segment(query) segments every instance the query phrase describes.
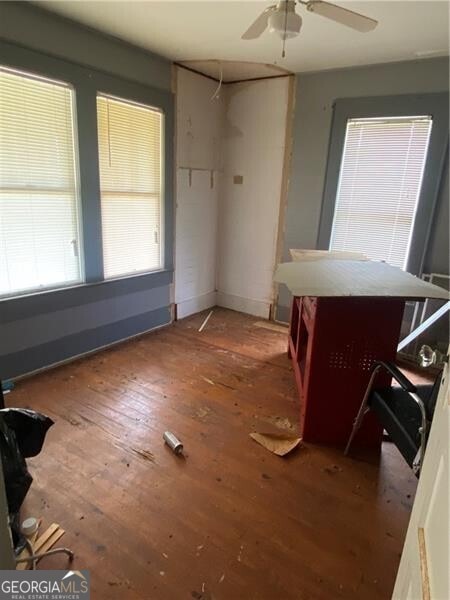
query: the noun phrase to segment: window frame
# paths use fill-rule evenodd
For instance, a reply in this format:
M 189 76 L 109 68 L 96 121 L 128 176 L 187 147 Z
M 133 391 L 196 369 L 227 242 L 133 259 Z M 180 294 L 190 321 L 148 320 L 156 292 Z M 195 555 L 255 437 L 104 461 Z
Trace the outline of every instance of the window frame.
M 173 202 L 174 192 L 173 173 L 174 99 L 172 91 L 156 88 L 90 68 L 7 42 L 0 41 L 1 63 L 4 67 L 26 72 L 36 76 L 56 80 L 73 87 L 74 93 L 74 104 L 76 113 L 74 123 L 75 142 L 78 150 L 79 189 L 81 206 L 80 225 L 81 232 L 80 251 L 84 258 L 84 281 L 78 284 L 26 293 L 0 298 L 0 303 L 13 302 L 20 298 L 40 296 L 47 297 L 51 294 L 68 292 L 97 283 L 115 290 L 117 278 L 104 279 L 103 262 L 97 122 L 96 97 L 98 93 L 124 98 L 132 102 L 154 106 L 164 114 L 164 144 L 162 162 L 164 169 L 162 181 L 163 194 L 162 205 L 162 268 L 156 271 L 137 273 L 118 278 L 120 280 L 127 280 L 131 290 L 145 285 L 150 288 L 173 273 Z
M 335 210 L 336 199 L 344 147 L 347 123 L 348 119 L 358 119 L 423 115 L 430 115 L 433 121 L 427 156 L 411 239 L 406 271 L 421 276 L 425 258 L 425 254 L 431 231 L 445 160 L 449 137 L 448 132 L 448 92 L 424 94 L 339 99 L 334 102 L 326 173 L 317 242 L 317 248 L 327 250 L 330 244 Z
M 130 273 L 126 273 L 121 275 L 106 277 L 103 272 L 104 281 L 109 281 L 128 278 L 138 276 L 154 273 L 164 270 L 166 250 L 165 245 L 165 184 L 166 162 L 165 152 L 166 142 L 166 131 L 165 127 L 166 115 L 164 111 L 160 107 L 131 99 L 110 94 L 97 89 L 96 96 L 96 104 L 98 98 L 110 98 L 116 101 L 139 106 L 159 112 L 161 116 L 161 169 L 160 180 L 161 184 L 160 197 L 160 267 L 150 270 L 146 269 Z M 101 190 L 99 186 L 100 194 L 100 210 L 101 208 Z M 102 263 L 103 261 L 103 247 L 102 249 Z M 99 170 L 99 178 L 100 176 L 100 168 Z M 102 233 L 102 241 L 103 239 L 103 231 Z
M 74 202 L 76 214 L 76 228 L 77 232 L 79 276 L 76 280 L 67 281 L 66 283 L 62 282 L 52 285 L 37 287 L 31 287 L 20 291 L 4 293 L 0 293 L 0 301 L 28 295 L 49 292 L 74 287 L 85 283 L 85 269 L 83 231 L 82 222 L 81 187 L 81 183 L 79 163 L 79 150 L 78 146 L 76 92 L 72 84 L 57 78 L 52 78 L 21 69 L 0 64 L 0 71 L 8 71 L 16 75 L 24 78 L 43 82 L 64 87 L 70 90 L 71 98 L 72 131 L 73 135 L 72 142 L 73 146 L 74 194 Z

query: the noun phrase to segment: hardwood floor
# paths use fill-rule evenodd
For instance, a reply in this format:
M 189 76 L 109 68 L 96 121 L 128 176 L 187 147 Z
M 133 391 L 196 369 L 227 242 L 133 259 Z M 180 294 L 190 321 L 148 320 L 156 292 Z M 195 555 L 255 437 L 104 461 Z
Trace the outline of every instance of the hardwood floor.
M 416 481 L 395 448 L 385 443 L 380 461 L 344 457 L 341 451 L 310 445 L 301 447 L 284 459 L 271 454 L 248 437 L 251 431 L 296 431 L 299 406 L 283 334 L 253 326 L 257 319 L 217 308 L 204 331 L 198 332 L 204 313 L 89 357 L 20 382 L 7 398 L 8 406 L 27 406 L 50 415 L 56 422 L 40 455 L 27 461 L 35 479 L 24 506 L 23 516 L 43 516 L 44 526 L 57 521 L 67 532 L 61 541 L 76 553 L 74 568 L 91 570 L 92 599 L 217 600 L 390 599 L 414 494 Z M 184 442 L 187 458 L 178 458 L 163 444 L 162 435 L 168 428 Z M 40 562 L 41 568 L 66 568 L 64 557 L 51 557 Z

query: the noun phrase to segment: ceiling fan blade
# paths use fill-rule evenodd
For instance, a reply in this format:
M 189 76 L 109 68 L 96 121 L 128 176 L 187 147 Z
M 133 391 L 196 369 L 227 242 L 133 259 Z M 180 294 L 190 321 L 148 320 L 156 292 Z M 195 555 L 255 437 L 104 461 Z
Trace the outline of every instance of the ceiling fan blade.
M 272 5 L 264 10 L 250 26 L 241 37 L 241 39 L 248 40 L 257 38 L 264 32 L 267 27 L 268 23 L 268 19 L 271 12 L 276 9 L 276 5 Z
M 342 7 L 320 0 L 311 0 L 306 6 L 308 11 L 315 13 L 361 32 L 368 32 L 374 29 L 378 25 L 378 21 Z

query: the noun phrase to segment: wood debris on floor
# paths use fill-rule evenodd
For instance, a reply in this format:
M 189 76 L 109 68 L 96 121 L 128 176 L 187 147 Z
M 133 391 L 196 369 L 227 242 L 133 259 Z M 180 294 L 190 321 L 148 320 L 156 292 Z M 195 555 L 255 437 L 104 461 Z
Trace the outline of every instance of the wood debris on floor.
M 28 538 L 28 540 L 33 550 L 33 555 L 42 554 L 51 549 L 64 534 L 65 530 L 61 528 L 59 524 L 55 523 L 52 523 L 45 532 L 39 535 L 39 527 L 33 535 Z M 26 570 L 31 568 L 31 562 L 19 562 L 16 567 L 17 570 Z M 24 548 L 17 558 L 21 559 L 26 558 L 31 555 L 28 548 Z M 61 555 L 60 559 L 64 560 L 64 566 L 68 559 L 63 555 Z
M 210 311 L 204 320 L 200 327 L 198 331 L 201 332 L 203 331 L 212 315 L 213 315 L 213 311 Z

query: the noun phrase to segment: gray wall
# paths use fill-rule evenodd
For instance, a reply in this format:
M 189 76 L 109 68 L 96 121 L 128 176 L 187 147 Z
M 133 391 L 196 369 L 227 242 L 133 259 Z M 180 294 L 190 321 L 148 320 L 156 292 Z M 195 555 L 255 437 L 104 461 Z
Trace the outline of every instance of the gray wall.
M 144 51 L 51 14 L 27 3 L 0 2 L 0 63 L 45 73 L 46 69 L 74 84 L 78 97 L 78 121 L 84 238 L 91 246 L 86 265 L 87 285 L 0 301 L 0 378 L 10 378 L 44 367 L 170 322 L 170 285 L 173 279 L 172 249 L 173 193 L 172 185 L 173 149 L 173 98 L 170 91 L 171 77 L 171 63 Z M 124 90 L 124 94 L 139 94 L 142 89 L 166 109 L 166 128 L 165 271 L 112 281 L 101 281 L 101 259 L 96 260 L 101 252 L 99 221 L 99 197 L 95 105 L 95 85 L 106 86 L 104 91 Z
M 339 98 L 379 96 L 448 91 L 449 87 L 449 60 L 445 58 L 440 58 L 330 71 L 297 76 L 296 102 L 293 137 L 294 143 L 287 205 L 284 250 L 284 260 L 289 260 L 289 248 L 315 248 L 318 234 L 334 101 Z M 448 209 L 448 167 L 444 176 L 425 263 L 427 271 L 449 272 Z M 287 321 L 289 314 L 290 296 L 285 286 L 280 286 L 278 302 L 277 318 Z
M 450 254 L 449 247 L 449 226 L 450 222 L 449 207 L 449 180 L 448 157 L 447 158 L 447 165 L 441 181 L 441 185 L 438 202 L 434 219 L 433 229 L 425 260 L 424 272 L 433 272 L 443 274 L 449 274 L 449 258 Z
M 171 90 L 171 64 L 167 60 L 112 37 L 105 35 L 25 2 L 0 2 L 0 38 L 86 66 L 163 89 Z

